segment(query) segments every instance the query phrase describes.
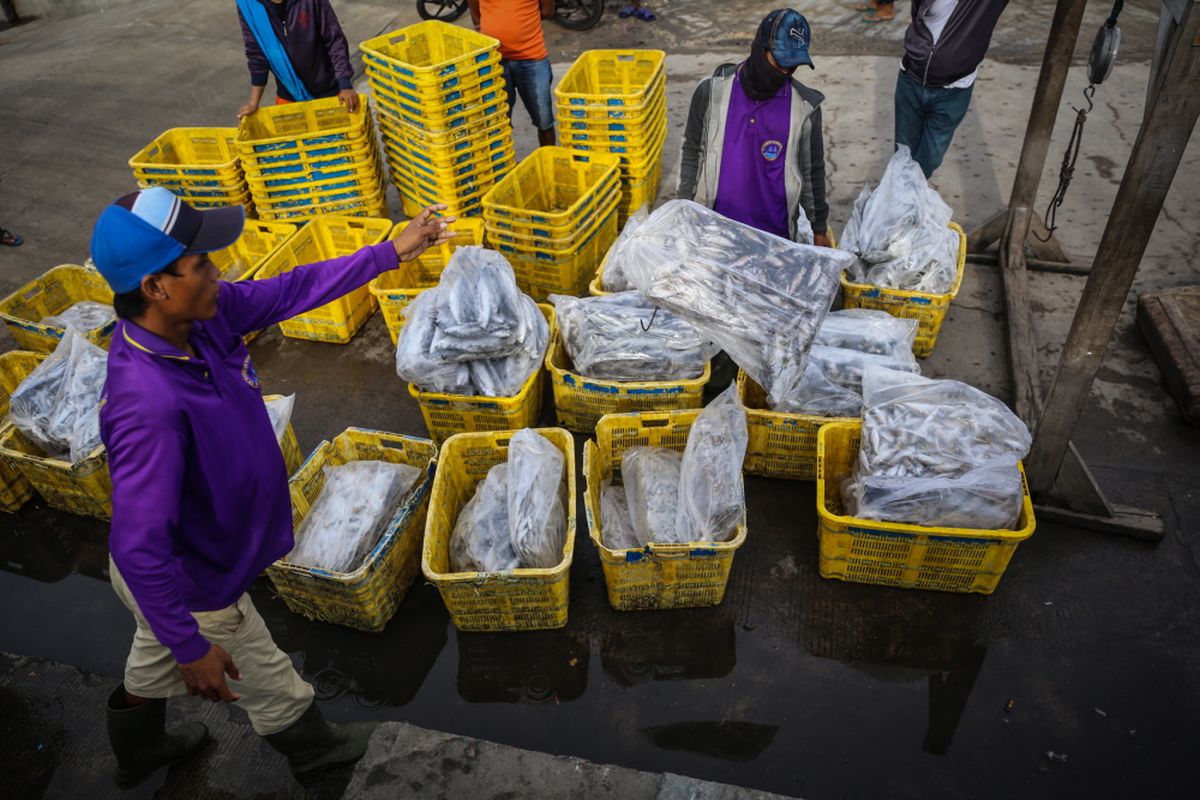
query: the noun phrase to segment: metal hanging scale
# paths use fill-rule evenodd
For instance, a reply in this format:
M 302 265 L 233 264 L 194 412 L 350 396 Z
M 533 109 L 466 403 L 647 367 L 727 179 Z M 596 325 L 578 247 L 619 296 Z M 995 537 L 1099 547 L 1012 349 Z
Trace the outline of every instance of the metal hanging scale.
M 1088 79 L 1091 84 L 1100 85 L 1110 74 L 1118 53 L 1121 39 L 1120 30 L 1116 23 L 1116 13 L 1107 22 L 1100 27 L 1093 42 L 1089 55 L 1088 64 Z

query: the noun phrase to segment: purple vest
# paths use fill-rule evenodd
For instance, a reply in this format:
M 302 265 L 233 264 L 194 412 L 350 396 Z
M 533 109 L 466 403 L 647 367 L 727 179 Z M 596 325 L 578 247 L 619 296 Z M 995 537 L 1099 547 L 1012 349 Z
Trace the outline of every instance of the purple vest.
M 785 178 L 786 144 L 790 133 L 791 91 L 790 82 L 786 82 L 776 95 L 757 103 L 746 96 L 738 76 L 733 82 L 730 94 L 717 192 L 713 208 L 722 215 L 784 238 L 789 238 L 789 214 Z

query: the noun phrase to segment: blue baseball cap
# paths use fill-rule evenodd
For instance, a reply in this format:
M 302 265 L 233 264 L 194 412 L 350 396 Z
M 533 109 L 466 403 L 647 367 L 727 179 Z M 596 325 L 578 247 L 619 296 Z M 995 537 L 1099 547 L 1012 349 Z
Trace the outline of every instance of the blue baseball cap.
M 804 64 L 815 69 L 808 50 L 811 40 L 811 29 L 805 17 L 795 10 L 788 8 L 773 11 L 766 15 L 759 25 L 755 41 L 770 52 L 779 66 L 785 69 L 792 69 Z
M 115 293 L 121 294 L 138 288 L 143 277 L 162 270 L 184 255 L 213 252 L 232 245 L 241 235 L 244 223 L 244 209 L 238 205 L 203 211 L 196 209 L 163 187 L 152 187 L 122 196 L 101 213 L 93 229 L 90 249 L 93 262 Z

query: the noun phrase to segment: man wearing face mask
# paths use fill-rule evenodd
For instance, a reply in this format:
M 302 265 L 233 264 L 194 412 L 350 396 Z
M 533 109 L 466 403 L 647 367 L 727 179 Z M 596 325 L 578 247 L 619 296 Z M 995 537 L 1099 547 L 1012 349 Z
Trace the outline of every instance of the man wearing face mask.
M 793 240 L 830 246 L 827 228 L 828 206 L 825 195 L 825 167 L 820 105 L 825 96 L 794 79 L 793 74 L 801 64 L 814 69 L 808 50 L 812 33 L 806 19 L 792 8 L 771 11 L 760 23 L 748 58 L 740 64 L 723 64 L 700 83 L 693 94 L 682 148 L 678 197 L 694 200 L 744 224 Z

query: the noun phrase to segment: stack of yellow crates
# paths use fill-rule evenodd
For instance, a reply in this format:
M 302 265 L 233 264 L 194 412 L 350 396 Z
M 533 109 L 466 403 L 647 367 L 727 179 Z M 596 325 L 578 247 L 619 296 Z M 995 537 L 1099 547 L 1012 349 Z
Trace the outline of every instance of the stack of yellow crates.
M 520 288 L 539 301 L 554 293 L 579 296 L 585 293 L 599 263 L 616 238 L 618 227 L 617 210 L 622 198 L 618 156 L 602 154 L 584 155 L 562 147 L 539 147 L 483 197 L 485 236 L 491 247 L 503 253 L 512 265 Z
M 617 155 L 620 159 L 622 195 L 619 211 L 619 224 L 623 226 L 629 215 L 641 205 L 652 205 L 657 195 L 667 128 L 665 94 L 665 52 L 657 50 L 592 50 L 584 52 L 563 77 L 555 91 L 560 144 L 581 153 Z
M 174 128 L 166 131 L 132 157 L 128 163 L 140 187 L 163 186 L 197 208 L 208 208 L 229 205 L 243 205 L 249 214 L 253 213 L 251 197 L 235 144 L 237 128 Z
M 424 22 L 368 40 L 360 44 L 392 182 L 400 192 L 406 215 L 412 216 L 425 206 L 439 202 L 447 203 L 447 213 L 462 217 L 480 214 L 482 195 L 516 164 L 497 39 L 435 20 Z
M 336 97 L 267 107 L 242 119 L 235 142 L 254 204 L 261 219 L 280 221 L 300 220 L 326 214 L 380 217 L 387 216 L 385 192 L 373 127 L 365 99 L 354 113 L 349 111 Z

